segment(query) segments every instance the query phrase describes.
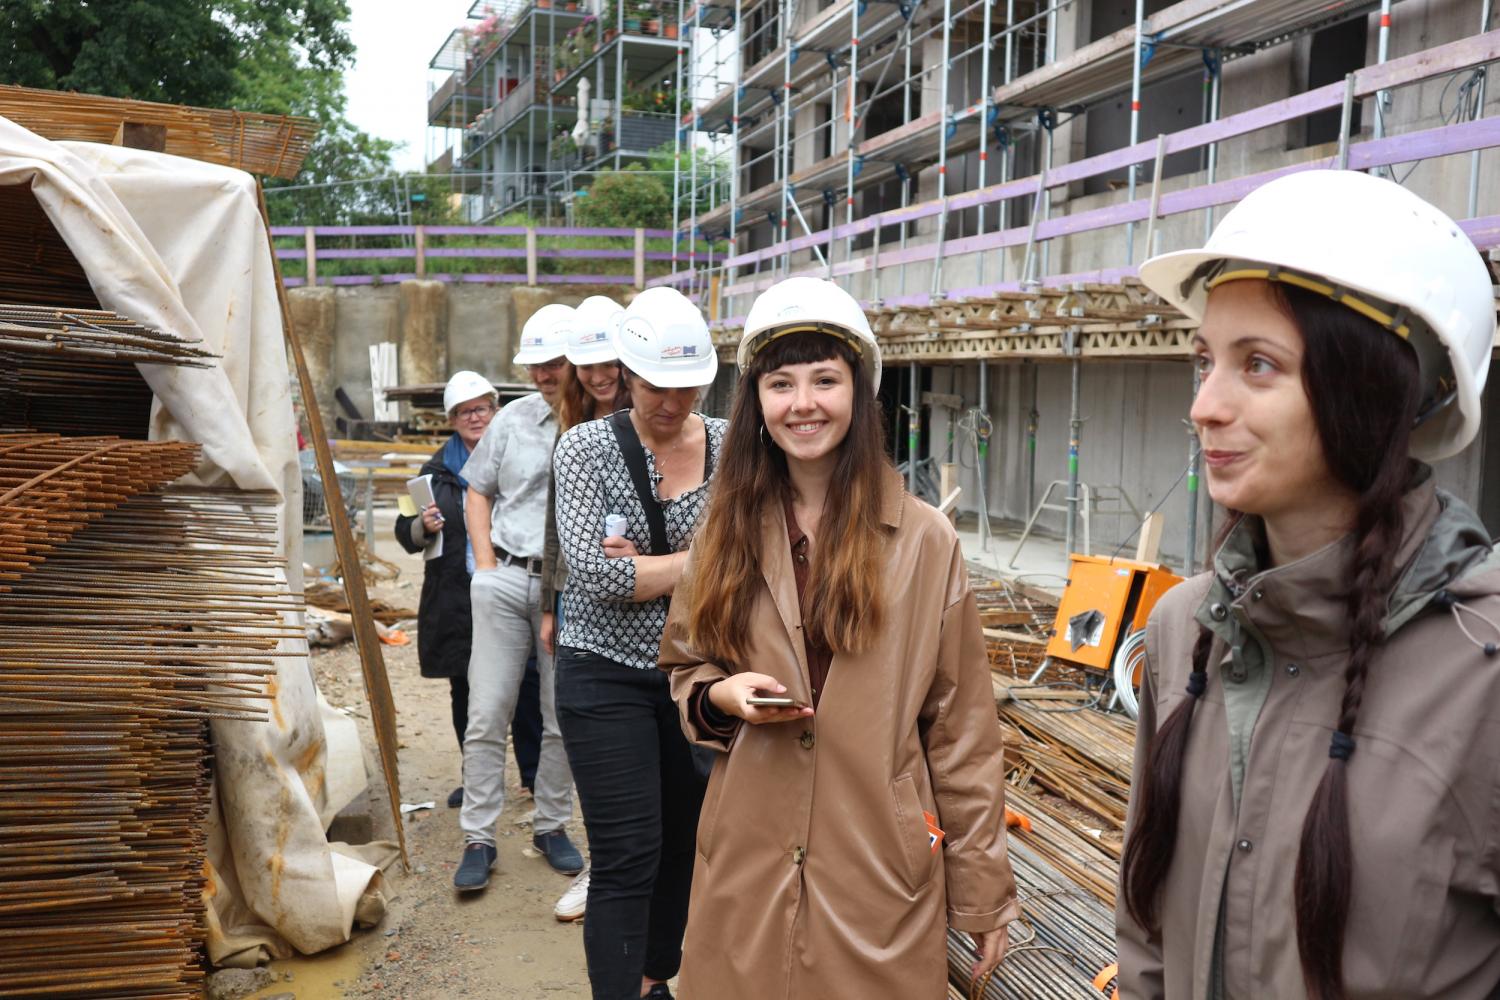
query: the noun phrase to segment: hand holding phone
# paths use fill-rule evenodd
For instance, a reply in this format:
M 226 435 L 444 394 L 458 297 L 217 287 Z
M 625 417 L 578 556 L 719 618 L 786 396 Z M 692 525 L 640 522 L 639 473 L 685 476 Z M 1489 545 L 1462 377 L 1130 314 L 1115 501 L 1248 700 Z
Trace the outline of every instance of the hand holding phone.
M 708 691 L 709 700 L 721 711 L 755 725 L 784 722 L 807 718 L 814 714 L 812 708 L 789 695 L 785 686 L 772 676 L 749 672 L 734 674 L 713 684 Z

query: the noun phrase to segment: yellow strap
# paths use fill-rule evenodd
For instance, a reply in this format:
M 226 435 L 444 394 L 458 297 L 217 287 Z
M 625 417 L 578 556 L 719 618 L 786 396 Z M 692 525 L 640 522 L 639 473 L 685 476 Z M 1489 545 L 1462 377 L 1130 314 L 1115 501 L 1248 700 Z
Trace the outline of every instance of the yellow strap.
M 1361 314 L 1404 339 L 1409 338 L 1410 328 L 1407 324 L 1398 322 L 1396 317 L 1367 302 L 1331 285 L 1297 273 L 1266 268 L 1243 268 L 1220 273 L 1205 283 L 1205 290 L 1209 291 L 1226 282 L 1248 279 L 1274 281 L 1290 284 L 1324 296 Z
M 819 323 L 795 325 L 779 328 L 764 336 L 753 346 L 747 360 L 751 360 L 770 343 L 785 336 L 797 333 L 810 332 L 826 334 L 844 341 L 854 350 L 857 356 L 863 356 L 863 344 L 840 327 Z

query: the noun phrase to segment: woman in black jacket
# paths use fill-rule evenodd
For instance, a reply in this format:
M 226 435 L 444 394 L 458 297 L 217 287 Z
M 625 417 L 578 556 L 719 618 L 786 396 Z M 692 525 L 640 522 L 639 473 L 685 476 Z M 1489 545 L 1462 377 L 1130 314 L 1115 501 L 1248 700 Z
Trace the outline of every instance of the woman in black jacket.
M 459 371 L 448 381 L 444 394 L 445 409 L 454 434 L 422 467 L 421 475 L 430 475 L 434 504 L 412 516 L 398 516 L 395 527 L 396 540 L 410 553 L 434 551 L 426 560 L 418 613 L 418 648 L 421 676 L 450 680 L 452 721 L 461 751 L 467 726 L 468 670 L 472 640 L 470 590 L 473 561 L 464 523 L 463 504 L 467 483 L 459 473 L 498 409 L 496 389 L 483 377 L 472 371 Z M 537 668 L 534 657 L 529 662 L 512 724 L 512 735 L 523 786 L 531 789 L 539 756 L 542 729 Z M 448 796 L 448 807 L 457 808 L 462 802 L 462 786 Z

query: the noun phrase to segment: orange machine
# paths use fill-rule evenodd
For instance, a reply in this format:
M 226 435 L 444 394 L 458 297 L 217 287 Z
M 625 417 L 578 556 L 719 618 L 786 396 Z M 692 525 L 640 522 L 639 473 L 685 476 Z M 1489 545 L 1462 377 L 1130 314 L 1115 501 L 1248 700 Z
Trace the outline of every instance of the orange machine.
M 1048 657 L 1103 672 L 1110 670 L 1118 642 L 1130 631 L 1144 627 L 1149 613 L 1162 594 L 1183 580 L 1159 565 L 1118 558 L 1109 558 L 1071 554 L 1069 576 L 1046 651 Z

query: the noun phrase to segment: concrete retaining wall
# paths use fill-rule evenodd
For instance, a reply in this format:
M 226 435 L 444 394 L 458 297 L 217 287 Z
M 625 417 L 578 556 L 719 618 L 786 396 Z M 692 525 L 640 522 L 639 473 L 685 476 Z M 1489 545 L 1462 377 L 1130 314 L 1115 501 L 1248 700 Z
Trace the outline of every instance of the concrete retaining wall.
M 378 286 L 289 288 L 292 320 L 301 338 L 325 424 L 332 430 L 338 411 L 333 390 L 341 386 L 367 419 L 373 410 L 368 348 L 386 340 L 397 344 L 401 384 L 443 382 L 456 370 L 472 369 L 497 382 L 526 380 L 526 372 L 511 365 L 522 325 L 539 307 L 554 302 L 574 305 L 591 294 L 605 294 L 624 302 L 634 293 L 629 289 L 580 286 L 544 287 L 448 283 L 416 280 Z

